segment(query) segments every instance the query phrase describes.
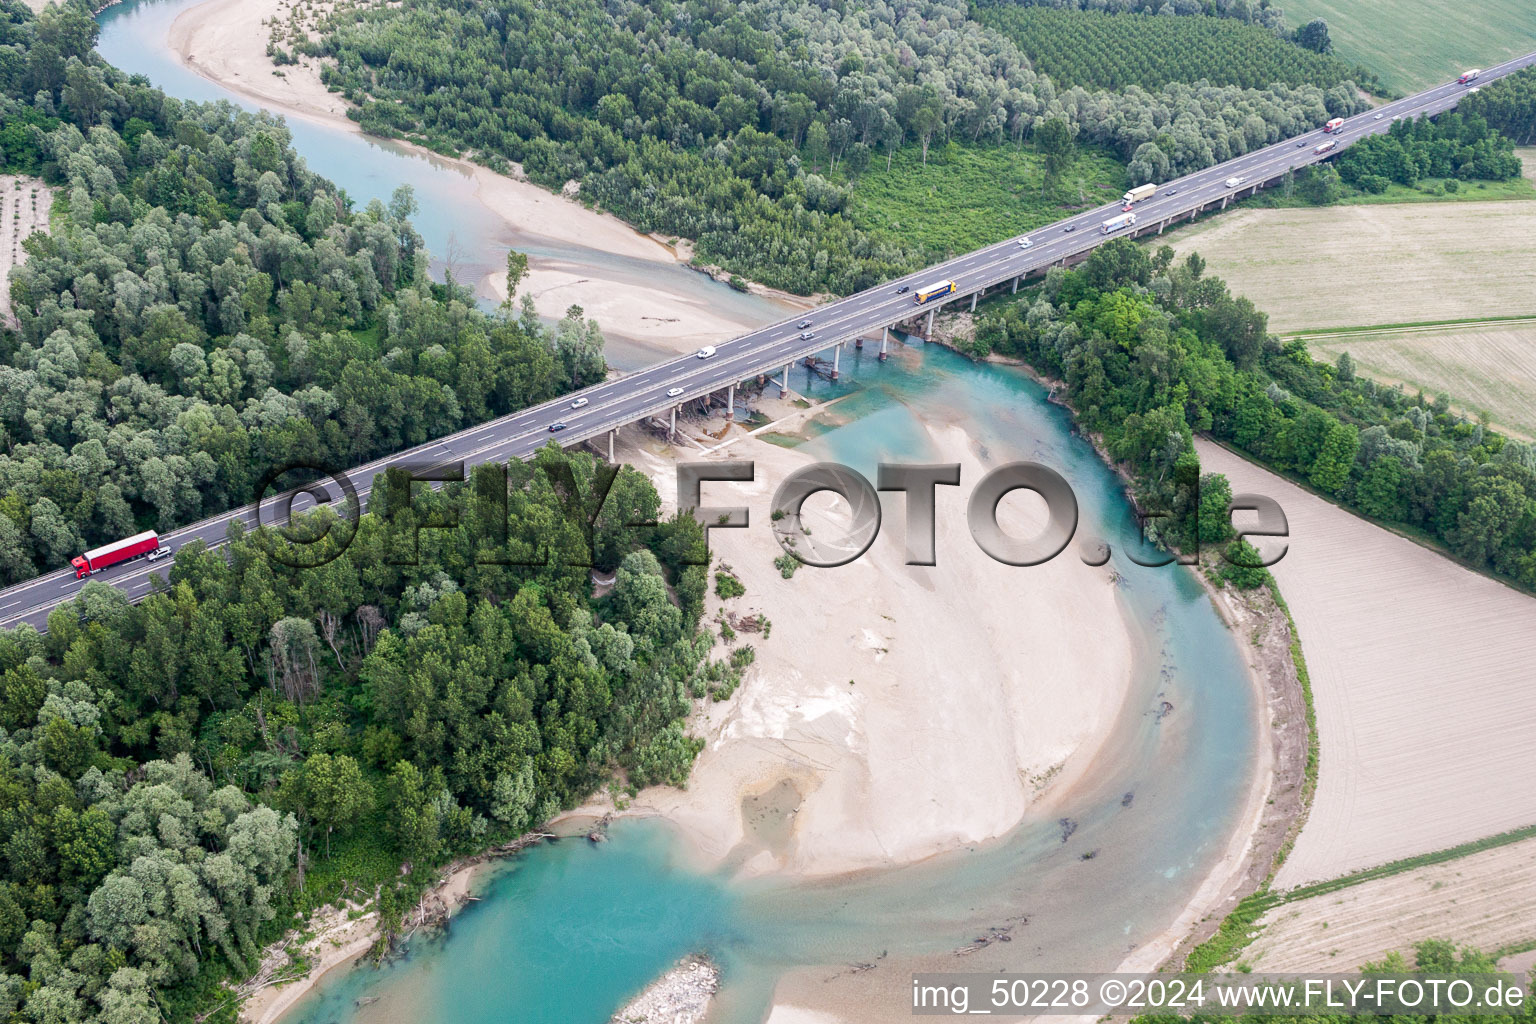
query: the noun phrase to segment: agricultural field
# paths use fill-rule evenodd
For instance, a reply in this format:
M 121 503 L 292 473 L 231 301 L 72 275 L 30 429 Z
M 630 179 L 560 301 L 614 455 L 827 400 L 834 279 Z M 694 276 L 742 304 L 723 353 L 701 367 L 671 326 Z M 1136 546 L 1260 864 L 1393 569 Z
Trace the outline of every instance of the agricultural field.
M 1525 440 L 1536 438 L 1536 318 L 1522 321 L 1457 324 L 1301 336 L 1316 356 L 1332 361 L 1347 351 L 1356 362 L 1357 372 L 1386 384 L 1402 384 L 1409 392 L 1420 391 L 1432 396 L 1443 392 L 1452 398 L 1452 405 L 1471 418 L 1485 413 L 1494 427 Z
M 1073 86 L 1119 90 L 1134 84 L 1151 90 L 1171 82 L 1205 81 L 1257 89 L 1279 81 L 1290 85 L 1311 84 L 1327 87 L 1353 77 L 1352 66 L 1335 57 L 1314 53 L 1278 36 L 1269 29 L 1228 18 L 1180 17 L 1041 7 L 978 7 L 972 16 L 1012 39 L 1032 62 L 1061 88 Z
M 1536 599 L 1471 571 L 1420 545 L 1365 521 L 1211 442 L 1199 441 L 1199 454 L 1205 471 L 1225 473 L 1235 493 L 1261 493 L 1279 502 L 1289 521 L 1288 552 L 1271 569 L 1294 616 L 1312 681 L 1317 718 L 1320 766 L 1315 803 L 1290 855 L 1274 880 L 1276 888 L 1292 888 L 1536 823 L 1536 774 L 1530 771 L 1530 736 L 1536 733 L 1536 690 L 1530 686 L 1530 667 L 1536 656 Z M 1268 552 L 1276 542 L 1266 539 L 1257 546 Z
M 1323 328 L 1398 325 L 1536 315 L 1536 294 L 1531 287 L 1536 271 L 1536 202 L 1366 205 L 1284 210 L 1244 210 L 1212 218 L 1175 232 L 1168 241 L 1182 253 L 1198 251 L 1215 274 L 1270 315 L 1270 331 L 1292 333 Z
M 1263 931 L 1240 959 L 1257 970 L 1283 972 L 1346 971 L 1399 950 L 1410 957 L 1414 944 L 1429 939 L 1444 939 L 1492 952 L 1536 940 L 1536 839 L 1529 839 L 1418 868 L 1335 891 L 1280 904 L 1259 918 Z
M 941 254 L 958 254 L 1066 217 L 1078 209 L 1116 199 L 1129 184 L 1123 164 L 1104 154 L 1080 150 L 1076 158 L 1042 194 L 1045 175 L 1042 158 L 1028 147 L 950 145 L 933 147 L 925 167 L 917 146 L 898 150 L 888 171 L 884 159 L 876 159 L 858 180 L 849 214 L 857 227 Z
M 1479 0 L 1475 3 L 1439 0 L 1405 4 L 1389 0 L 1288 0 L 1285 7 L 1287 25 L 1300 26 L 1315 18 L 1326 19 L 1337 55 L 1352 65 L 1358 63 L 1376 73 L 1388 88 L 1407 93 L 1443 82 L 1469 67 L 1489 67 L 1536 49 L 1536 7 L 1527 0 Z

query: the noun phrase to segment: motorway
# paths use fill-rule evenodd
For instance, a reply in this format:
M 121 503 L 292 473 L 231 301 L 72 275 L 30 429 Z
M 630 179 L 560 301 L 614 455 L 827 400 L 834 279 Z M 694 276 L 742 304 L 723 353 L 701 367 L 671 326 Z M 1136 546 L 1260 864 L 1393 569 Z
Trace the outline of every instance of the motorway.
M 1102 235 L 1100 223 L 1121 213 L 1118 200 L 1033 231 L 1026 249 L 1016 236 L 719 344 L 713 357 L 682 356 L 346 471 L 364 506 L 374 475 L 394 465 L 463 461 L 466 465 L 528 457 L 553 438 L 567 446 L 590 439 L 765 373 L 770 374 L 798 360 L 952 302 L 1076 258 L 1114 236 L 1143 234 L 1212 206 L 1246 196 L 1285 173 L 1331 157 L 1357 139 L 1387 131 L 1396 119 L 1436 115 L 1454 107 L 1470 87 L 1448 83 L 1352 117 L 1331 136 L 1318 129 L 1159 185 L 1157 195 L 1136 205 L 1136 230 Z M 73 598 L 84 583 L 67 568 L 0 591 L 0 629 L 28 623 L 42 630 L 51 609 Z M 163 535 L 162 542 L 174 548 L 196 539 L 212 547 L 223 543 L 231 520 L 272 522 L 283 498 L 265 500 L 260 510 L 246 506 Z M 164 569 L 136 560 L 89 577 L 120 587 L 135 601 L 150 591 L 150 576 Z M 919 309 L 912 294 L 921 286 L 947 279 L 956 282 L 954 293 Z M 1482 85 L 1536 63 L 1536 52 L 1484 71 L 1475 85 Z M 1339 141 L 1333 153 L 1316 155 L 1313 147 L 1331 138 Z M 809 319 L 814 338 L 801 339 L 800 321 Z M 567 426 L 555 435 L 547 428 L 557 421 Z M 339 486 L 329 483 L 332 500 L 340 500 Z M 571 407 L 577 397 L 588 400 L 580 409 Z M 1231 188 L 1225 183 L 1233 177 L 1243 180 Z

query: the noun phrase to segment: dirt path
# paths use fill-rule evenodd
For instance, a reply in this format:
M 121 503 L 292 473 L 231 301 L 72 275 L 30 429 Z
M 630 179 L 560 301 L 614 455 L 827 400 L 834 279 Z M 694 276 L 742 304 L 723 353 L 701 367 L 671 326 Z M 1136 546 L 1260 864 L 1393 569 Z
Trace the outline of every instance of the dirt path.
M 25 262 L 27 255 L 20 244 L 36 231 L 48 232 L 53 193 L 42 180 L 18 175 L 0 175 L 0 321 L 14 325 L 10 288 L 10 274 L 13 267 Z
M 1260 918 L 1263 932 L 1241 959 L 1259 970 L 1292 972 L 1349 970 L 1398 950 L 1412 960 L 1411 947 L 1425 939 L 1443 939 L 1489 951 L 1536 939 L 1536 839 L 1530 839 L 1278 906 Z

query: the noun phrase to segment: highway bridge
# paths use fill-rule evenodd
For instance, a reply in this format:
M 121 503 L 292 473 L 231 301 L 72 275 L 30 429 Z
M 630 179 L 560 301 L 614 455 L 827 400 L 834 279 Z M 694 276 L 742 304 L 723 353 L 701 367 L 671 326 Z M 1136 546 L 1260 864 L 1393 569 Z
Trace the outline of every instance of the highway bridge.
M 610 437 L 619 427 L 652 417 L 674 417 L 683 404 L 721 392 L 732 396 L 737 383 L 782 372 L 787 386 L 789 365 L 809 356 L 829 354 L 835 369 L 842 345 L 855 339 L 879 336 L 883 354 L 890 326 L 920 318 L 928 331 L 938 307 L 964 301 L 972 308 L 988 292 L 1015 291 L 1027 276 L 1073 262 L 1112 238 L 1160 233 L 1169 225 L 1250 195 L 1281 180 L 1286 173 L 1332 157 L 1358 139 L 1388 131 L 1395 120 L 1435 115 L 1455 107 L 1471 86 L 1449 83 L 1351 117 L 1332 135 L 1319 129 L 1159 185 L 1156 196 L 1137 204 L 1135 228 L 1106 235 L 1099 230 L 1102 222 L 1121 213 L 1119 200 L 1030 232 L 1028 248 L 1016 236 L 721 343 L 712 357 L 682 356 L 346 471 L 364 508 L 374 475 L 391 467 L 463 461 L 466 465 L 528 458 L 553 438 L 564 446 Z M 50 610 L 74 597 L 85 583 L 67 568 L 0 591 L 0 629 L 27 623 L 44 630 Z M 225 542 L 230 523 L 238 518 L 250 526 L 280 518 L 288 501 L 276 497 L 165 534 L 161 541 L 173 548 L 197 539 L 213 547 Z M 164 567 L 135 560 L 89 577 L 111 583 L 138 601 L 151 590 L 151 576 Z M 1536 52 L 1484 71 L 1475 85 L 1483 85 L 1536 63 Z M 955 291 L 918 308 L 914 293 L 931 282 L 953 280 Z M 1339 144 L 1330 153 L 1318 154 L 1314 148 L 1331 138 Z M 566 424 L 557 434 L 548 429 L 556 422 Z

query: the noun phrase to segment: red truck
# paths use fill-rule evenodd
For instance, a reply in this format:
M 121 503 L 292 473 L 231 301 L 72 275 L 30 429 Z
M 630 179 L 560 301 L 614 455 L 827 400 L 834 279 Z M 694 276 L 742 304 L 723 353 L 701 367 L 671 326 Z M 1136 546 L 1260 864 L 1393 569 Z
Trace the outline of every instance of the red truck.
M 1327 133 L 1332 133 L 1342 128 L 1345 122 L 1343 118 L 1334 118 L 1326 123 L 1322 130 Z
M 120 563 L 139 557 L 147 556 L 153 561 L 171 552 L 169 548 L 162 547 L 156 531 L 147 531 L 128 538 L 88 551 L 83 555 L 73 559 L 71 563 L 80 579 Z

